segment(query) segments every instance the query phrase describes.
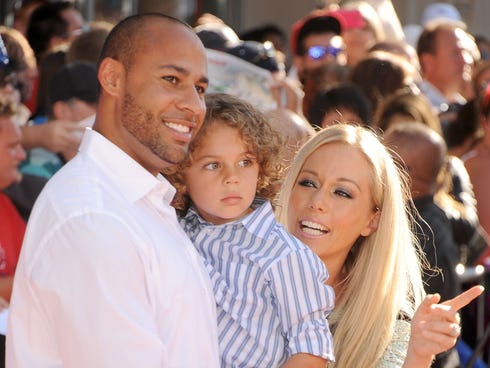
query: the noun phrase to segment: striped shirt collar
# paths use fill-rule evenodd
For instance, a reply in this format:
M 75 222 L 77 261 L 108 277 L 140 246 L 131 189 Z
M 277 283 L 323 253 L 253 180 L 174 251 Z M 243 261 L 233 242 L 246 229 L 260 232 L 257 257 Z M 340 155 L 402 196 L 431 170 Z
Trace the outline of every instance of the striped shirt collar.
M 192 206 L 184 217 L 185 221 L 199 227 L 210 226 L 222 227 L 231 226 L 243 226 L 248 231 L 258 237 L 266 239 L 276 224 L 275 218 L 272 207 L 269 201 L 259 197 L 256 197 L 251 206 L 253 211 L 240 219 L 227 223 L 219 225 L 213 225 L 202 218 L 198 213 L 196 208 Z

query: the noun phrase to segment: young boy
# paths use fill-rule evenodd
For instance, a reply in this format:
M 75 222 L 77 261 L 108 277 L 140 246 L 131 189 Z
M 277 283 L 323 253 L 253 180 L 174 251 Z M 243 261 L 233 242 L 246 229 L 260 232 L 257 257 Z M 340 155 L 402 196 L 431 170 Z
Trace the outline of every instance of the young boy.
M 207 113 L 202 127 L 191 144 L 187 160 L 168 176 L 177 189 L 174 205 L 182 214 L 181 224 L 203 258 L 210 274 L 217 304 L 219 341 L 222 367 L 278 367 L 285 363 L 297 366 L 325 367 L 326 361 L 334 361 L 332 339 L 326 317 L 334 307 L 334 294 L 332 288 L 325 285 L 328 273 L 320 259 L 306 246 L 287 232 L 275 219 L 270 200 L 275 196 L 282 169 L 275 164 L 281 147 L 279 135 L 270 127 L 264 115 L 249 104 L 233 96 L 224 94 L 211 94 L 206 97 Z

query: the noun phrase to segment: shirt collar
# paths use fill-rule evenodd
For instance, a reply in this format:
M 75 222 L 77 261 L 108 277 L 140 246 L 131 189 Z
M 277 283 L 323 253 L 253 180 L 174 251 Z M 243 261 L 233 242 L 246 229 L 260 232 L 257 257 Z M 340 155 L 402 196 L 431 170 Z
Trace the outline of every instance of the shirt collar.
M 175 194 L 175 189 L 160 173 L 155 177 L 132 158 L 125 152 L 98 132 L 88 128 L 85 133 L 79 148 L 80 152 L 90 157 L 103 169 L 105 173 L 117 183 L 117 186 L 122 193 L 130 202 L 134 202 L 142 198 L 150 193 L 156 193 L 169 205 Z
M 185 221 L 201 228 L 205 226 L 214 226 L 218 227 L 233 226 L 242 226 L 255 235 L 262 238 L 266 238 L 276 223 L 272 207 L 269 201 L 262 198 L 256 197 L 253 202 L 251 207 L 255 210 L 238 220 L 220 225 L 214 225 L 206 221 L 198 214 L 197 209 L 193 206 L 190 208 L 184 217 Z

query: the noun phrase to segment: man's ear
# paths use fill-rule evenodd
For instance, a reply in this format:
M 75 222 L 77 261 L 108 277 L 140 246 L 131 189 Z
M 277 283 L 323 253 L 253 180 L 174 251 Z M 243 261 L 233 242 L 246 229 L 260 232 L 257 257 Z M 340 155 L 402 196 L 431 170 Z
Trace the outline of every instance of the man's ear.
M 381 210 L 380 209 L 376 209 L 374 214 L 372 216 L 365 228 L 361 231 L 361 235 L 365 237 L 369 236 L 370 235 L 378 229 L 381 214 Z
M 121 94 L 125 74 L 124 71 L 124 67 L 122 63 L 114 59 L 110 58 L 105 58 L 100 64 L 98 71 L 98 79 L 102 89 L 111 95 L 116 96 Z

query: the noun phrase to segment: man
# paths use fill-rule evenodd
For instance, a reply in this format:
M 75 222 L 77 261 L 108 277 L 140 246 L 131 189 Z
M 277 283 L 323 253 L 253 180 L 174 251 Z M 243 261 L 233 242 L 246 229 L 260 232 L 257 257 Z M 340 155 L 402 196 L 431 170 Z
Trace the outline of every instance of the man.
M 21 136 L 20 129 L 14 121 L 15 109 L 14 105 L 0 98 L 0 301 L 4 300 L 9 301 L 11 294 L 14 274 L 25 230 L 25 223 L 14 205 L 8 196 L 1 191 L 13 184 L 20 181 L 22 176 L 18 169 L 19 165 L 25 157 L 25 152 L 21 144 Z
M 424 270 L 423 277 L 426 292 L 430 294 L 437 293 L 441 295 L 441 300 L 448 300 L 453 298 L 461 292 L 461 282 L 456 272 L 456 266 L 459 262 L 459 249 L 454 238 L 451 223 L 445 212 L 436 202 L 434 198 L 439 186 L 438 177 L 444 165 L 447 153 L 446 145 L 442 136 L 425 125 L 417 122 L 396 123 L 387 130 L 385 137 L 387 143 L 399 156 L 403 160 L 410 178 L 410 188 L 415 207 L 419 215 L 415 217 L 417 221 L 416 235 L 432 270 Z M 454 368 L 459 367 L 459 358 L 455 347 L 447 351 L 437 355 L 431 367 L 436 368 Z
M 26 226 L 25 222 L 17 210 L 15 205 L 11 200 L 3 191 L 7 187 L 15 184 L 19 182 L 22 176 L 18 169 L 19 164 L 25 157 L 25 152 L 21 144 L 21 133 L 19 128 L 15 122 L 16 105 L 7 101 L 4 95 L 0 97 L 0 312 L 9 306 L 8 305 L 11 295 L 14 275 L 25 231 Z M 5 357 L 5 331 L 0 331 L 0 367 L 4 367 Z
M 55 73 L 51 79 L 49 87 L 49 114 L 51 119 L 72 122 L 78 122 L 78 128 L 91 127 L 95 118 L 97 94 L 97 72 L 94 64 L 87 62 L 76 61 L 63 66 Z M 68 161 L 77 153 L 78 144 L 60 152 L 64 162 Z M 74 130 L 74 135 L 79 131 Z
M 328 65 L 345 64 L 345 56 L 342 51 L 344 47 L 341 35 L 343 19 L 337 14 L 323 10 L 317 10 L 293 24 L 291 32 L 291 51 L 293 55 L 293 73 L 296 72 L 298 79 L 302 81 L 306 71 Z
M 35 147 L 28 149 L 26 159 L 21 166 L 21 171 L 26 174 L 34 175 L 48 179 L 76 154 L 79 145 L 85 128 L 92 126 L 95 118 L 97 95 L 97 72 L 96 67 L 93 63 L 76 61 L 62 66 L 51 78 L 48 88 L 48 121 L 41 125 L 65 125 L 66 141 L 57 153 L 43 147 Z
M 26 31 L 26 37 L 34 51 L 38 64 L 44 55 L 62 45 L 70 43 L 85 30 L 86 26 L 85 20 L 80 12 L 71 1 L 57 1 L 55 2 L 45 2 L 41 4 L 33 10 L 28 23 Z
M 202 44 L 191 28 L 177 20 L 160 14 L 146 14 L 129 17 L 115 26 L 106 40 L 98 67 L 98 79 L 101 86 L 94 129 L 86 131 L 77 155 L 50 180 L 41 194 L 30 217 L 16 276 L 8 326 L 6 362 L 9 367 L 215 367 L 219 365 L 214 297 L 206 271 L 192 244 L 182 231 L 170 203 L 175 191 L 159 171 L 184 159 L 191 138 L 201 126 L 205 114 L 204 93 L 208 85 L 206 56 Z
M 421 68 L 423 79 L 420 85 L 420 90 L 429 100 L 439 113 L 446 113 L 452 104 L 464 104 L 465 100 L 460 93 L 461 88 L 464 82 L 465 74 L 473 61 L 471 56 L 465 45 L 465 41 L 468 37 L 465 31 L 458 26 L 450 22 L 441 22 L 431 23 L 425 28 L 419 38 L 417 46 L 417 52 Z

